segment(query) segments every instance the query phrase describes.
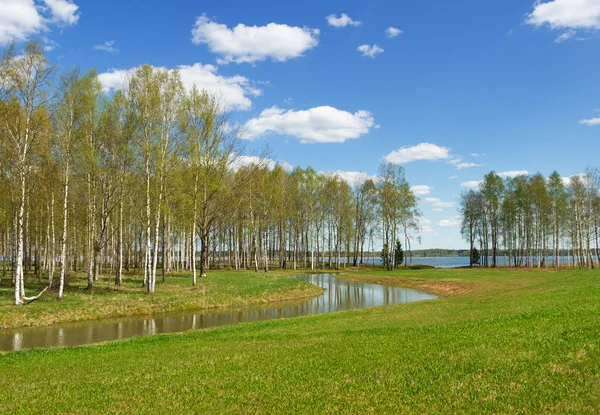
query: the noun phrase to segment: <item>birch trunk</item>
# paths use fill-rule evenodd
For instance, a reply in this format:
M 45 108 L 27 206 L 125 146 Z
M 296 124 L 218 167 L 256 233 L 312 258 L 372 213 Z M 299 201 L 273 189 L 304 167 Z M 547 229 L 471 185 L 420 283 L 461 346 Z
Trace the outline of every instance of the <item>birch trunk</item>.
M 197 283 L 197 271 L 195 258 L 197 249 L 196 242 L 197 213 L 198 207 L 197 195 L 198 191 L 198 184 L 199 178 L 197 172 L 195 176 L 194 195 L 193 218 L 192 233 L 191 231 L 192 237 L 192 250 L 193 254 L 192 269 L 192 284 L 195 286 Z
M 15 264 L 16 268 L 15 269 L 15 306 L 19 306 L 23 304 L 21 296 L 21 291 L 23 283 L 23 227 L 25 204 L 25 188 L 26 184 L 25 179 L 24 164 L 24 160 L 22 160 L 22 167 L 19 172 L 20 178 L 20 201 L 17 218 L 17 248 Z
M 68 157 L 65 164 L 65 181 L 64 188 L 63 211 L 63 229 L 61 243 L 61 265 L 59 287 L 58 295 L 57 297 L 58 301 L 62 301 L 63 295 L 67 264 L 66 263 L 67 238 L 68 210 L 68 203 L 69 181 L 69 173 L 70 165 Z M 88 284 L 89 286 L 89 279 Z
M 51 220 L 50 224 L 51 228 L 51 237 L 49 247 L 49 279 L 48 277 L 49 282 L 49 286 L 52 286 L 54 274 L 55 266 L 55 231 L 54 208 L 54 192 L 52 192 L 51 199 L 50 212 Z

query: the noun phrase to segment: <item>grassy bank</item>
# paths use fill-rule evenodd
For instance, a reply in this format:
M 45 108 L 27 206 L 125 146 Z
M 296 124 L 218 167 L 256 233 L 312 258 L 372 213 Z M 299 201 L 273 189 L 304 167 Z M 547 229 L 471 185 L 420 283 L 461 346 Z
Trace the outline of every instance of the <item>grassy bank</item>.
M 600 271 L 537 272 L 501 270 L 421 270 L 387 273 L 369 270 L 349 273 L 346 278 L 415 286 L 460 287 L 437 300 L 372 309 L 240 325 L 174 335 L 163 335 L 71 349 L 35 350 L 0 355 L 0 411 L 8 413 L 352 413 L 597 413 L 600 406 Z
M 106 279 L 99 281 L 92 292 L 86 290 L 87 281 L 81 273 L 73 276 L 66 291 L 62 302 L 56 302 L 56 292 L 50 291 L 33 303 L 20 307 L 12 307 L 14 292 L 10 285 L 10 279 L 5 278 L 0 285 L 0 329 L 40 326 L 69 322 L 178 311 L 231 307 L 240 307 L 312 297 L 322 293 L 319 288 L 300 280 L 286 278 L 287 273 L 241 272 L 220 271 L 212 273 L 208 279 L 198 279 L 197 286 L 191 286 L 191 273 L 169 273 L 164 282 L 157 281 L 156 293 L 150 297 L 141 286 L 139 276 L 126 276 L 122 287 L 117 291 L 109 287 Z M 32 278 L 27 285 L 28 292 L 36 292 L 42 289 L 42 285 Z

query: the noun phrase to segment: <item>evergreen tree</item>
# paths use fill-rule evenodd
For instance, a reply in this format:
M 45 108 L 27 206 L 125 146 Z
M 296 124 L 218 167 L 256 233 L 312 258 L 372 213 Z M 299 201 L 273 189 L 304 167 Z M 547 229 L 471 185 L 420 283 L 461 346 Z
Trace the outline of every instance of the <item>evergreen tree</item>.
M 397 267 L 401 265 L 404 261 L 404 253 L 401 242 L 398 240 L 396 241 L 395 254 L 395 266 Z

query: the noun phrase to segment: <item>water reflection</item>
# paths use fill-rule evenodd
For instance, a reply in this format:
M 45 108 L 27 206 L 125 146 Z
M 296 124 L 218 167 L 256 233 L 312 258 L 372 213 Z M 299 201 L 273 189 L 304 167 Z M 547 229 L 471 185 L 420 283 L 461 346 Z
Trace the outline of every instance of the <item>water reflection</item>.
M 374 307 L 384 305 L 435 299 L 433 295 L 409 289 L 341 280 L 327 274 L 314 274 L 300 277 L 315 285 L 322 287 L 325 291 L 323 295 L 299 304 L 279 304 L 275 307 L 268 308 L 221 311 L 212 311 L 200 313 L 172 314 L 149 317 L 138 317 L 125 319 L 64 324 L 60 327 L 28 328 L 0 333 L 0 351 L 16 351 L 35 347 L 42 348 L 61 346 L 74 346 L 128 338 L 137 336 L 179 332 L 228 325 L 237 323 L 296 317 L 313 314 L 320 314 L 346 310 Z

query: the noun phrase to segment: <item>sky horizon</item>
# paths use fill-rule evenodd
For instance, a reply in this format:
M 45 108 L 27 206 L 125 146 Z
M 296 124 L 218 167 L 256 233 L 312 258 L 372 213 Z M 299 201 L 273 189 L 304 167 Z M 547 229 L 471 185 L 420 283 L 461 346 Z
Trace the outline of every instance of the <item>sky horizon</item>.
M 310 167 L 321 172 L 335 172 L 351 183 L 359 173 L 375 176 L 383 160 L 403 166 L 410 185 L 421 200 L 421 246 L 413 242 L 413 249 L 466 249 L 468 244 L 460 237 L 458 203 L 461 192 L 475 186 L 492 169 L 504 177 L 541 172 L 547 177 L 556 169 L 565 179 L 598 164 L 600 116 L 599 87 L 596 81 L 600 56 L 594 52 L 600 43 L 600 0 L 574 0 L 481 2 L 476 0 L 403 2 L 391 1 L 309 1 L 298 4 L 263 1 L 244 2 L 235 0 L 208 2 L 173 1 L 166 5 L 158 1 L 0 0 L 0 48 L 14 40 L 21 49 L 27 40 L 37 39 L 43 44 L 49 59 L 63 70 L 78 66 L 85 70 L 95 68 L 105 91 L 119 89 L 130 72 L 144 63 L 163 68 L 179 69 L 185 87 L 195 85 L 220 95 L 234 122 L 242 126 L 249 150 L 256 152 L 268 145 L 271 159 L 289 167 Z

